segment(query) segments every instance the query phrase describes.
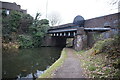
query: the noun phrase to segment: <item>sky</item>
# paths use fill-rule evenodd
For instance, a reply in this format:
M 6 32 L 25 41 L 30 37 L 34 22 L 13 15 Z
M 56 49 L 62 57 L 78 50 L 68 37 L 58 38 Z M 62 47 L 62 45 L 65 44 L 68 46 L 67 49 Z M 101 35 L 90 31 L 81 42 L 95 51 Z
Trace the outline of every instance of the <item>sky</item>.
M 3 0 L 1 1 L 11 2 L 15 2 L 20 5 L 22 9 L 26 9 L 28 11 L 26 12 L 30 14 L 34 17 L 37 12 L 40 12 L 42 16 L 41 15 L 41 19 L 47 18 L 46 17 L 46 13 L 47 11 L 47 16 L 48 16 L 53 13 L 59 14 L 59 15 L 61 18 L 61 22 L 60 24 L 72 23 L 74 18 L 76 17 L 74 16 L 81 15 L 83 17 L 84 17 L 85 20 L 88 19 L 92 18 L 106 15 L 116 13 L 118 12 L 118 4 L 112 5 L 110 5 L 111 1 L 115 2 L 114 1 L 116 0 Z M 46 6 L 47 3 L 47 8 Z

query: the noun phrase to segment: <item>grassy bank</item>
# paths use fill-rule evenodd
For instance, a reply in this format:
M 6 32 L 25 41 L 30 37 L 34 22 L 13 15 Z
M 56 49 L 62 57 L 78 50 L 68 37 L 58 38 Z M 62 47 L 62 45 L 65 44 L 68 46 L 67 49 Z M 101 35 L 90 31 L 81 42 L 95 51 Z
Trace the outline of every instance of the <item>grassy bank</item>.
M 56 69 L 62 65 L 66 57 L 67 57 L 65 47 L 62 51 L 60 58 L 51 66 L 37 79 L 39 80 L 41 78 L 52 78 L 52 77 L 54 74 L 53 73 Z
M 77 52 L 77 53 L 80 58 L 81 64 L 84 69 L 85 73 L 85 75 L 89 78 L 120 78 L 120 53 L 119 51 L 120 49 L 118 41 L 114 39 L 107 39 L 103 41 L 98 41 L 90 50 Z

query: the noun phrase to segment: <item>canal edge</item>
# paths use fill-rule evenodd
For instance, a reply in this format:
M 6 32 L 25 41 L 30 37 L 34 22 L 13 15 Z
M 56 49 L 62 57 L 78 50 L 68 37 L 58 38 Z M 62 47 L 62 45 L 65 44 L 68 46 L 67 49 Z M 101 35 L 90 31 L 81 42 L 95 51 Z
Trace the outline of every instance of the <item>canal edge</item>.
M 46 70 L 45 71 L 41 76 L 39 76 L 37 80 L 39 80 L 41 78 L 52 78 L 53 75 L 54 77 L 54 71 L 58 69 L 64 62 L 64 61 L 67 57 L 66 50 L 66 48 L 63 48 L 62 52 L 61 50 L 61 55 L 59 59 L 56 61 Z

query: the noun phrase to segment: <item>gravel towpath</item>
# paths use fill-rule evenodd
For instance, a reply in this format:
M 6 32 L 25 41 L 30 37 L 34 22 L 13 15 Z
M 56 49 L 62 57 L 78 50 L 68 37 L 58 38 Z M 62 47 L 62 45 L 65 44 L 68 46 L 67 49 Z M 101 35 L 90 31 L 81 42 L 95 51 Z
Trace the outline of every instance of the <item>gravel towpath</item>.
M 85 78 L 84 73 L 83 75 L 83 71 L 80 64 L 80 60 L 77 55 L 76 55 L 74 50 L 69 48 L 67 48 L 65 49 L 67 53 L 67 57 L 61 67 L 60 67 L 56 70 L 55 70 L 53 78 Z

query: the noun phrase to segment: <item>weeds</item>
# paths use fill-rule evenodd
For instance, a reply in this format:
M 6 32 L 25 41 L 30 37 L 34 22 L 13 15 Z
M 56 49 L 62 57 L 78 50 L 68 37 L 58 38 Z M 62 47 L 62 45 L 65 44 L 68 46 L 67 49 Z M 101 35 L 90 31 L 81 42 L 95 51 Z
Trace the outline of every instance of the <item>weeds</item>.
M 85 72 L 86 75 L 90 78 L 104 78 L 102 79 L 107 78 L 120 78 L 120 54 L 119 50 L 120 52 L 120 40 L 119 42 L 117 38 L 112 39 L 110 38 L 102 41 L 98 41 L 93 47 L 93 48 L 87 51 L 83 51 L 79 52 L 80 61 L 82 62 L 82 67 L 84 68 Z

